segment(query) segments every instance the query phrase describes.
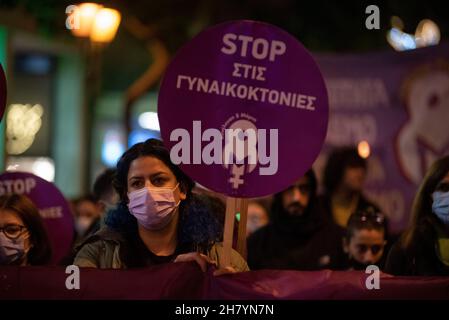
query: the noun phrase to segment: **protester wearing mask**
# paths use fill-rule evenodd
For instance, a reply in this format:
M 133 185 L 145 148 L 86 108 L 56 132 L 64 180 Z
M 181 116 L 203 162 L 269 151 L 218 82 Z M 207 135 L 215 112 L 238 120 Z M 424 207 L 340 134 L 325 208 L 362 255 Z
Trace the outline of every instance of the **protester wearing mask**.
M 16 265 L 20 266 L 35 265 L 45 265 L 51 260 L 51 248 L 42 219 L 37 209 L 31 201 L 24 195 L 11 194 L 0 196 L 0 265 Z
M 274 196 L 269 224 L 254 232 L 248 239 L 248 263 L 251 269 L 281 269 L 304 270 L 339 269 L 343 268 L 344 256 L 341 244 L 341 240 L 343 236 L 343 229 L 331 222 L 321 208 L 316 199 L 317 180 L 313 171 L 309 170 L 305 175 L 288 188 Z
M 85 239 L 99 230 L 100 225 L 101 213 L 100 209 L 97 205 L 95 199 L 92 195 L 86 195 L 72 201 L 72 206 L 74 213 L 75 219 L 75 223 L 76 237 L 75 244 L 78 244 L 85 240 Z
M 384 249 L 386 244 L 385 235 L 385 217 L 383 213 L 376 211 L 374 207 L 369 207 L 364 210 L 358 211 L 350 216 L 346 230 L 346 234 L 343 240 L 343 247 L 345 252 L 348 256 L 348 263 L 347 268 L 351 270 L 365 270 L 370 265 L 377 265 L 382 271 L 385 261 Z
M 113 186 L 113 182 L 115 175 L 116 170 L 109 168 L 100 173 L 97 177 L 93 185 L 93 195 L 95 199 L 96 204 L 99 209 L 102 218 L 100 222 L 103 224 L 104 217 L 109 211 L 115 208 L 119 200 L 119 197 Z
M 106 213 L 115 208 L 119 198 L 113 187 L 113 181 L 115 174 L 115 169 L 107 169 L 98 175 L 94 182 L 92 195 L 86 195 L 76 199 L 71 202 L 73 212 L 75 221 L 75 238 L 73 243 L 71 252 L 61 260 L 61 264 L 66 265 L 73 264 L 74 259 L 80 245 L 88 238 L 97 232 L 100 228 L 104 226 L 104 220 Z
M 111 210 L 115 208 L 119 198 L 113 187 L 113 181 L 115 174 L 115 169 L 106 169 L 100 174 L 96 178 L 93 185 L 93 193 L 82 197 L 74 201 L 73 205 L 76 217 L 75 221 L 75 225 L 77 233 L 77 240 L 74 242 L 79 245 L 82 242 L 87 238 L 99 230 L 104 224 L 105 215 Z
M 394 275 L 431 276 L 445 276 L 449 275 L 449 155 L 435 162 L 428 171 L 414 199 L 412 210 L 412 217 L 410 225 L 401 238 L 392 248 L 388 257 L 385 271 Z
M 136 144 L 123 154 L 117 165 L 115 185 L 120 201 L 116 209 L 109 212 L 106 218 L 106 227 L 87 239 L 75 259 L 74 264 L 83 267 L 114 268 L 127 268 L 151 266 L 163 263 L 196 261 L 204 272 L 209 264 L 216 264 L 215 274 L 249 270 L 246 263 L 236 251 L 231 252 L 231 267 L 220 266 L 220 256 L 224 249 L 218 242 L 222 239 L 223 231 L 215 215 L 210 212 L 210 207 L 192 192 L 194 182 L 171 162 L 169 152 L 158 139 L 150 139 L 143 143 Z

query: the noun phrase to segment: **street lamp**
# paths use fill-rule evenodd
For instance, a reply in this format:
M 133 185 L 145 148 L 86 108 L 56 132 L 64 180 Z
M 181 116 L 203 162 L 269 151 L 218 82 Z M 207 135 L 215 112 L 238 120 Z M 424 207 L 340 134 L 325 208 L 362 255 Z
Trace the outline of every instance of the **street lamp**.
M 431 20 L 427 19 L 421 20 L 416 29 L 415 34 L 411 34 L 401 31 L 405 27 L 402 21 L 399 17 L 395 16 L 391 18 L 391 23 L 392 27 L 387 33 L 387 41 L 395 50 L 399 51 L 410 50 L 423 47 L 437 45 L 440 41 L 440 37 L 441 37 L 439 28 L 436 23 Z
M 71 27 L 72 34 L 77 37 L 84 38 L 90 38 L 91 42 L 107 43 L 111 42 L 114 38 L 121 20 L 121 16 L 118 10 L 109 8 L 105 8 L 101 5 L 94 3 L 83 3 L 74 7 L 76 8 L 71 14 L 75 15 L 73 20 L 77 22 L 75 27 Z
M 94 108 L 100 88 L 101 72 L 101 50 L 105 45 L 113 40 L 117 32 L 121 19 L 119 11 L 110 8 L 106 8 L 101 5 L 94 3 L 83 3 L 76 6 L 72 13 L 75 27 L 71 28 L 72 34 L 81 39 L 85 55 L 87 72 L 85 78 L 85 83 L 84 87 L 86 92 L 86 100 L 83 106 L 84 127 L 83 130 L 83 144 L 85 148 L 83 165 L 84 167 L 83 173 L 84 180 L 82 184 L 85 192 L 90 190 L 92 139 Z
M 96 15 L 93 26 L 90 36 L 91 41 L 95 42 L 106 43 L 111 42 L 115 36 L 121 19 L 120 13 L 116 10 L 108 8 L 101 8 Z
M 86 38 L 90 36 L 91 30 L 97 13 L 102 7 L 101 5 L 94 3 L 83 3 L 76 6 L 73 12 L 74 16 L 75 15 L 73 20 L 76 21 L 76 25 L 70 29 L 74 35 L 78 37 Z

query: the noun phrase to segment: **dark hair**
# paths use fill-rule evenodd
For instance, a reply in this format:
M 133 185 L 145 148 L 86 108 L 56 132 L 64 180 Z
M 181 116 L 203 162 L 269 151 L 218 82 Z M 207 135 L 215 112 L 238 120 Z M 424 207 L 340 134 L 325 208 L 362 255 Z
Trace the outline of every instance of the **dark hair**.
M 128 173 L 131 162 L 140 157 L 149 156 L 157 158 L 161 161 L 172 171 L 180 185 L 180 189 L 189 197 L 190 194 L 194 186 L 193 180 L 189 177 L 177 166 L 171 161 L 169 152 L 168 151 L 160 140 L 154 139 L 149 139 L 144 142 L 136 144 L 129 149 L 122 155 L 117 164 L 116 175 L 114 181 L 114 186 L 120 198 L 121 202 L 128 203 L 127 192 L 127 183 Z
M 105 200 L 105 198 L 109 198 L 115 191 L 113 185 L 114 178 L 116 173 L 116 169 L 114 169 L 110 168 L 105 170 L 99 175 L 98 175 L 93 185 L 93 195 L 96 201 L 103 200 Z
M 418 242 L 418 229 L 436 225 L 440 223 L 437 217 L 432 213 L 432 202 L 433 204 L 432 194 L 441 180 L 442 180 L 449 171 L 449 156 L 446 156 L 436 161 L 435 161 L 426 174 L 414 199 L 411 212 L 411 218 L 409 226 L 402 236 L 402 244 L 404 248 L 409 248 Z
M 310 186 L 309 201 L 306 209 L 305 210 L 305 215 L 312 210 L 316 203 L 317 181 L 316 175 L 312 169 L 309 169 L 304 175 L 308 180 Z M 280 219 L 285 219 L 278 215 L 282 212 L 284 212 L 282 200 L 282 196 L 285 191 L 281 191 L 274 195 L 270 213 L 269 218 L 272 221 L 277 221 Z
M 349 241 L 357 230 L 367 229 L 368 230 L 375 230 L 384 232 L 384 237 L 387 229 L 386 220 L 384 213 L 378 212 L 373 206 L 369 206 L 361 210 L 357 211 L 350 216 L 347 224 L 345 237 Z
M 30 234 L 31 247 L 27 255 L 27 262 L 31 265 L 45 265 L 51 260 L 51 248 L 44 224 L 38 210 L 30 199 L 24 195 L 14 194 L 10 194 L 1 196 L 0 197 L 0 210 L 5 210 L 5 209 L 13 211 L 20 217 Z
M 94 205 L 96 202 L 96 198 L 91 194 L 87 194 L 80 196 L 71 200 L 72 204 L 76 206 L 82 202 L 87 201 L 92 202 Z
M 201 195 L 194 195 L 192 191 L 194 184 L 193 180 L 189 177 L 177 166 L 171 162 L 169 153 L 160 140 L 150 139 L 142 143 L 136 144 L 123 154 L 117 164 L 117 170 L 114 185 L 120 197 L 120 201 L 116 209 L 111 210 L 106 217 L 105 222 L 108 226 L 122 233 L 127 237 L 134 235 L 137 231 L 137 220 L 129 211 L 127 204 L 127 180 L 128 172 L 131 162 L 136 159 L 143 156 L 150 156 L 155 157 L 162 161 L 172 171 L 180 185 L 181 190 L 186 193 L 186 199 L 179 204 L 178 241 L 183 245 L 187 244 L 201 251 L 206 251 L 216 242 L 220 241 L 222 237 L 222 229 L 220 223 L 220 214 L 217 213 L 213 214 L 214 209 L 218 208 L 217 204 Z
M 351 167 L 361 167 L 366 170 L 367 166 L 366 160 L 359 155 L 357 149 L 354 147 L 350 147 L 346 146 L 335 149 L 328 157 L 325 167 L 324 172 L 323 182 L 326 194 L 331 194 L 335 191 L 342 181 L 346 168 Z

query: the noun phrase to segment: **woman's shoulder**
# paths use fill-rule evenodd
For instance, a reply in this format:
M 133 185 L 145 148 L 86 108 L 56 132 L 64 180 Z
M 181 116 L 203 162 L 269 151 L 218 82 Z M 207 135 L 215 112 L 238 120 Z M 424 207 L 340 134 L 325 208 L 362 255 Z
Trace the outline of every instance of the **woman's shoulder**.
M 391 247 L 387 256 L 386 262 L 384 270 L 387 273 L 395 275 L 403 275 L 407 273 L 407 258 L 406 251 L 402 244 L 402 239 L 398 239 Z
M 92 247 L 98 246 L 104 243 L 110 242 L 119 244 L 120 243 L 125 241 L 125 239 L 123 235 L 119 232 L 107 226 L 105 226 L 101 228 L 96 232 L 88 237 L 78 246 L 78 250 L 88 245 Z
M 250 271 L 250 270 L 246 261 L 236 250 L 232 249 L 231 252 L 231 265 L 236 271 L 241 272 L 246 271 Z M 208 257 L 217 262 L 217 267 L 220 268 L 220 257 L 224 254 L 224 250 L 223 243 L 219 242 L 221 243 L 215 243 L 208 252 Z
M 81 267 L 110 268 L 114 268 L 114 259 L 117 255 L 118 249 L 120 245 L 124 240 L 124 237 L 118 232 L 108 227 L 104 227 L 88 238 L 78 247 L 76 256 L 74 262 L 74 264 Z

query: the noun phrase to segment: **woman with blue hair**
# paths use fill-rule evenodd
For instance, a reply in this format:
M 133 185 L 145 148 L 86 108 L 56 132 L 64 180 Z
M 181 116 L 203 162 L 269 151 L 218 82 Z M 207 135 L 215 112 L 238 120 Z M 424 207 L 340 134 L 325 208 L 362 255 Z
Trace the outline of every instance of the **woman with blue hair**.
M 446 156 L 434 162 L 427 172 L 415 197 L 412 208 L 410 224 L 398 241 L 392 248 L 388 256 L 385 271 L 394 275 L 417 276 L 449 276 L 449 156 Z
M 206 198 L 192 193 L 194 182 L 171 162 L 169 153 L 160 140 L 150 139 L 144 142 L 136 144 L 124 153 L 118 162 L 114 186 L 120 196 L 120 201 L 115 210 L 110 211 L 105 221 L 107 226 L 85 241 L 75 259 L 74 264 L 83 267 L 110 268 L 125 268 L 142 267 L 171 262 L 196 261 L 204 272 L 208 265 L 213 264 L 217 265 L 216 275 L 225 273 L 249 270 L 245 260 L 234 250 L 231 254 L 231 266 L 219 266 L 219 258 L 223 253 L 223 248 L 220 242 L 224 233 L 217 214 L 211 211 L 212 205 Z

